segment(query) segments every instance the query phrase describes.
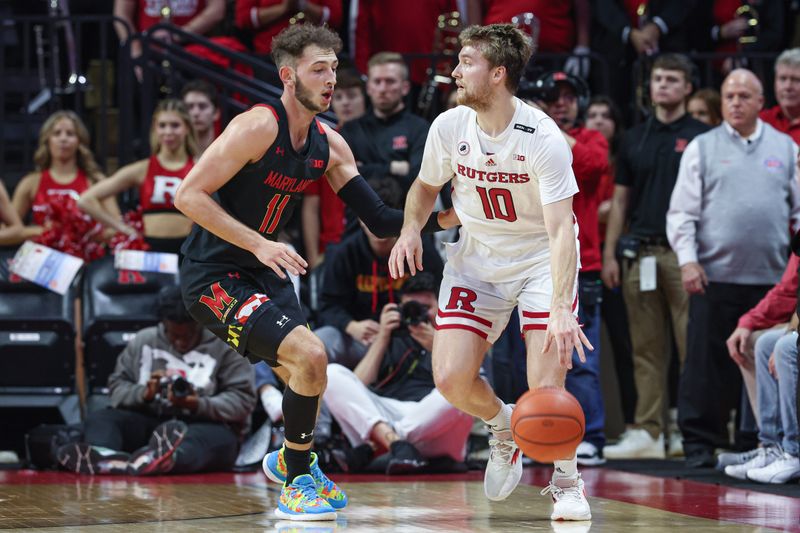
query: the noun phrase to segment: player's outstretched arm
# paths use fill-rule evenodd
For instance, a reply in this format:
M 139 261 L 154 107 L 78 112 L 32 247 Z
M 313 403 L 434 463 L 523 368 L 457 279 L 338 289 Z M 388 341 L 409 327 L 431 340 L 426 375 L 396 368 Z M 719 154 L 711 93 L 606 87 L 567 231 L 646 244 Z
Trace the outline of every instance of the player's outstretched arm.
M 403 227 L 399 237 L 392 250 L 389 260 L 389 266 L 390 274 L 393 278 L 398 279 L 404 276 L 405 263 L 407 262 L 410 274 L 415 275 L 417 271 L 423 271 L 422 257 L 423 253 L 420 232 L 426 219 L 432 211 L 441 187 L 436 187 L 423 183 L 420 179 L 416 179 L 408 192 L 405 206 Z
M 224 240 L 251 252 L 263 263 L 285 280 L 284 268 L 295 275 L 304 274 L 307 263 L 285 244 L 269 241 L 228 214 L 211 196 L 247 164 L 259 160 L 274 142 L 278 133 L 278 124 L 271 110 L 263 107 L 257 107 L 234 118 L 219 138 L 214 141 L 182 182 L 176 194 L 175 206 L 196 223 Z
M 554 342 L 561 365 L 570 368 L 573 348 L 577 350 L 581 362 L 585 362 L 584 345 L 590 349 L 594 349 L 582 331 L 572 312 L 574 298 L 573 293 L 577 268 L 577 249 L 573 224 L 572 196 L 543 206 L 544 220 L 550 243 L 551 263 L 551 273 L 553 284 L 553 293 L 548 323 L 542 352 L 546 353 Z
M 403 211 L 387 207 L 359 174 L 352 153 L 342 136 L 325 125 L 330 147 L 330 159 L 326 174 L 332 188 L 376 236 L 383 238 L 399 235 L 403 225 Z M 441 212 L 431 214 L 429 209 L 430 216 L 422 231 L 431 232 L 449 228 L 459 223 L 457 217 Z

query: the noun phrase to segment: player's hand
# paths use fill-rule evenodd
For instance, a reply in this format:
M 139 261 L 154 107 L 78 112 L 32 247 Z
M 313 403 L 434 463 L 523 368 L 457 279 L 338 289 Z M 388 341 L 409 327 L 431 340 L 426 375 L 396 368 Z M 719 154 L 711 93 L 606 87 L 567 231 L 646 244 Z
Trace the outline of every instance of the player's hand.
M 291 274 L 298 276 L 306 273 L 307 262 L 289 246 L 283 243 L 271 241 L 264 239 L 254 253 L 261 263 L 272 269 L 281 279 L 286 279 L 286 275 L 284 269 L 288 270 Z
M 619 264 L 616 258 L 611 257 L 609 258 L 604 258 L 602 267 L 601 278 L 608 289 L 614 289 L 620 285 L 620 271 Z
M 380 332 L 380 325 L 376 321 L 369 319 L 359 321 L 351 321 L 347 326 L 345 332 L 355 339 L 363 344 L 367 345 L 371 344 L 375 336 Z
M 745 355 L 747 351 L 748 342 L 751 336 L 752 332 L 751 330 L 743 327 L 737 327 L 725 342 L 730 356 L 736 363 L 738 365 L 742 367 L 750 367 L 749 360 Z
M 572 355 L 573 349 L 577 350 L 580 361 L 585 364 L 586 359 L 583 347 L 584 345 L 591 350 L 595 350 L 582 331 L 575 317 L 567 307 L 552 309 L 548 322 L 544 344 L 542 350 L 543 354 L 547 353 L 555 343 L 556 349 L 560 364 L 568 369 L 572 369 Z
M 408 263 L 409 271 L 412 276 L 423 270 L 422 259 L 422 243 L 420 235 L 418 232 L 403 230 L 392 250 L 389 259 L 389 266 L 390 274 L 393 279 L 399 279 L 404 276 L 406 260 Z
M 697 262 L 690 262 L 681 266 L 681 276 L 684 289 L 690 294 L 703 294 L 705 286 L 709 284 L 704 269 Z

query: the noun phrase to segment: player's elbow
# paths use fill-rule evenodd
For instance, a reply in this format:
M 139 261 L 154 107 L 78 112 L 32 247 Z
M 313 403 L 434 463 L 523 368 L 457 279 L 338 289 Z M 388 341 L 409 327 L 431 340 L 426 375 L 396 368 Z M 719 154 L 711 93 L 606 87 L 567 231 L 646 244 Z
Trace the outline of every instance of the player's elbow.
M 176 194 L 173 202 L 176 209 L 177 209 L 185 215 L 189 216 L 187 210 L 191 202 L 188 197 L 190 197 L 191 193 L 184 185 L 184 183 L 181 183 L 176 192 Z

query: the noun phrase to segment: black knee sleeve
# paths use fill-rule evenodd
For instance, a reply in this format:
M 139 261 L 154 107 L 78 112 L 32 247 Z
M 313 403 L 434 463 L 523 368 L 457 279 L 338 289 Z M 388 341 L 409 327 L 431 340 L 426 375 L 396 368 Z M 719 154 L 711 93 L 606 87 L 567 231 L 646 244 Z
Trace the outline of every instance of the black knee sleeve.
M 313 439 L 313 434 L 316 422 L 317 412 L 319 400 L 319 395 L 313 396 L 307 396 L 299 395 L 287 386 L 283 396 L 282 404 L 284 419 L 284 426 L 285 438 L 290 442 L 301 444 L 310 443 Z

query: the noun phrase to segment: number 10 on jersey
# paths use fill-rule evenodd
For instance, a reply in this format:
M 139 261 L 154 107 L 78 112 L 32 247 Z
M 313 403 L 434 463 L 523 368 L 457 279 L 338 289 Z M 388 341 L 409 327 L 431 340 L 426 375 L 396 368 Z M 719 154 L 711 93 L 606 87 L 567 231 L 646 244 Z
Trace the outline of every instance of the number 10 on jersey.
M 498 219 L 513 222 L 517 220 L 517 215 L 514 207 L 512 194 L 510 190 L 501 188 L 496 188 L 488 189 L 481 187 L 476 187 L 480 197 L 485 215 L 488 220 Z

